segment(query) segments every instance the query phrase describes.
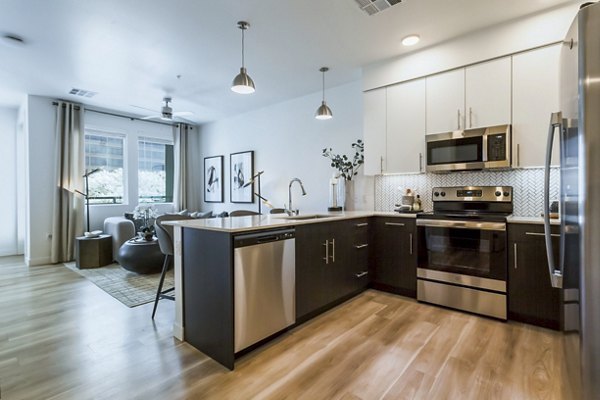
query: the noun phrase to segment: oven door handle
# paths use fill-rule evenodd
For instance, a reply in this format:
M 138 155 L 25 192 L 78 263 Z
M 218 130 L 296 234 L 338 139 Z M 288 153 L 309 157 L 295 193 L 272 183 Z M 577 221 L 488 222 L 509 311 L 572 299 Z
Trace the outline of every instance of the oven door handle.
M 492 231 L 506 231 L 506 223 L 502 222 L 493 222 L 471 221 L 443 220 L 430 220 L 417 219 L 417 226 L 426 227 L 452 228 L 457 229 L 472 229 Z

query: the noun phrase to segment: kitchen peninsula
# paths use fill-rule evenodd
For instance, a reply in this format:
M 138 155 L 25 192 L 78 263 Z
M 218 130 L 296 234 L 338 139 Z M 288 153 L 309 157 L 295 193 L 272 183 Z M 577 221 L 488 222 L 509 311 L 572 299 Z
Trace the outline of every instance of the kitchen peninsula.
M 363 291 L 369 285 L 370 243 L 373 222 L 371 217 L 382 218 L 385 227 L 397 230 L 399 240 L 407 243 L 400 250 L 408 253 L 399 258 L 407 263 L 405 282 L 398 282 L 396 293 L 414 296 L 416 253 L 414 247 L 415 214 L 402 214 L 390 212 L 345 212 L 341 213 L 324 213 L 289 216 L 274 215 L 175 221 L 167 222 L 174 225 L 175 261 L 176 314 L 174 336 L 191 344 L 230 369 L 234 368 L 234 360 L 244 336 L 252 336 L 254 332 L 239 332 L 244 316 L 236 316 L 234 303 L 248 288 L 236 281 L 235 276 L 241 279 L 242 271 L 234 272 L 235 267 L 243 261 L 236 252 L 237 247 L 251 248 L 249 241 L 257 244 L 295 239 L 290 257 L 289 246 L 273 250 L 266 258 L 292 258 L 293 273 L 274 270 L 264 276 L 251 276 L 255 281 L 261 278 L 288 282 L 291 274 L 292 297 L 282 301 L 283 306 L 276 305 L 278 314 L 287 316 L 289 327 L 301 323 Z M 286 288 L 278 287 L 260 291 L 261 294 L 274 291 L 278 297 Z M 265 260 L 256 261 L 257 254 L 251 253 L 255 264 L 261 264 Z M 246 301 L 238 304 L 238 311 L 246 307 Z M 272 319 L 266 319 L 263 325 L 272 323 Z M 262 328 L 253 326 L 250 331 Z M 272 304 L 262 304 L 261 308 Z

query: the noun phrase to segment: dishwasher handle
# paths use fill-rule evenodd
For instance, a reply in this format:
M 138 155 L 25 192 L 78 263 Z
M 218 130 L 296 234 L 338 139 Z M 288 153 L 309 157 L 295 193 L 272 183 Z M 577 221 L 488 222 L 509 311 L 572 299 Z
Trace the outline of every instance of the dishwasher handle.
M 284 240 L 289 240 L 295 238 L 295 229 L 286 229 L 284 230 L 280 230 L 261 232 L 248 233 L 248 234 L 235 235 L 233 239 L 235 248 L 264 244 Z
M 261 237 L 257 239 L 257 243 L 259 244 L 272 242 L 280 240 L 278 236 L 274 235 L 270 235 L 272 236 L 267 236 Z

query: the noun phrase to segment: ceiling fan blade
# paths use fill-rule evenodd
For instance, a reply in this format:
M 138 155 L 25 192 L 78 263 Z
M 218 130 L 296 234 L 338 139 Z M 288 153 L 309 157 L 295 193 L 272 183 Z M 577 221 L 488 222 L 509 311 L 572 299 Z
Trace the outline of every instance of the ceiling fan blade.
M 173 121 L 187 123 L 192 124 L 196 124 L 196 122 L 190 120 L 185 118 L 180 117 L 177 117 L 173 118 Z
M 151 109 L 144 107 L 130 104 L 131 107 L 133 107 L 145 110 L 158 114 L 160 113 L 160 111 L 155 109 Z
M 194 115 L 194 113 L 190 111 L 182 111 L 180 112 L 175 112 L 174 111 L 173 116 L 179 116 L 177 117 L 186 116 L 190 116 Z
M 140 119 L 144 120 L 148 120 L 160 118 L 162 117 L 159 115 L 150 115 L 152 116 L 147 116 Z

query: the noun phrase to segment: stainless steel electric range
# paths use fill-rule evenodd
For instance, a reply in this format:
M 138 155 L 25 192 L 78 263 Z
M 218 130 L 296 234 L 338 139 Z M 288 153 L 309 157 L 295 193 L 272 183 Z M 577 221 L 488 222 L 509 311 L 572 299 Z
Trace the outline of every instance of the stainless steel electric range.
M 419 214 L 417 218 L 418 240 L 417 300 L 506 320 L 507 316 L 507 240 L 506 217 L 513 212 L 512 187 L 500 186 L 469 186 L 465 187 L 437 187 L 433 189 L 433 212 Z

